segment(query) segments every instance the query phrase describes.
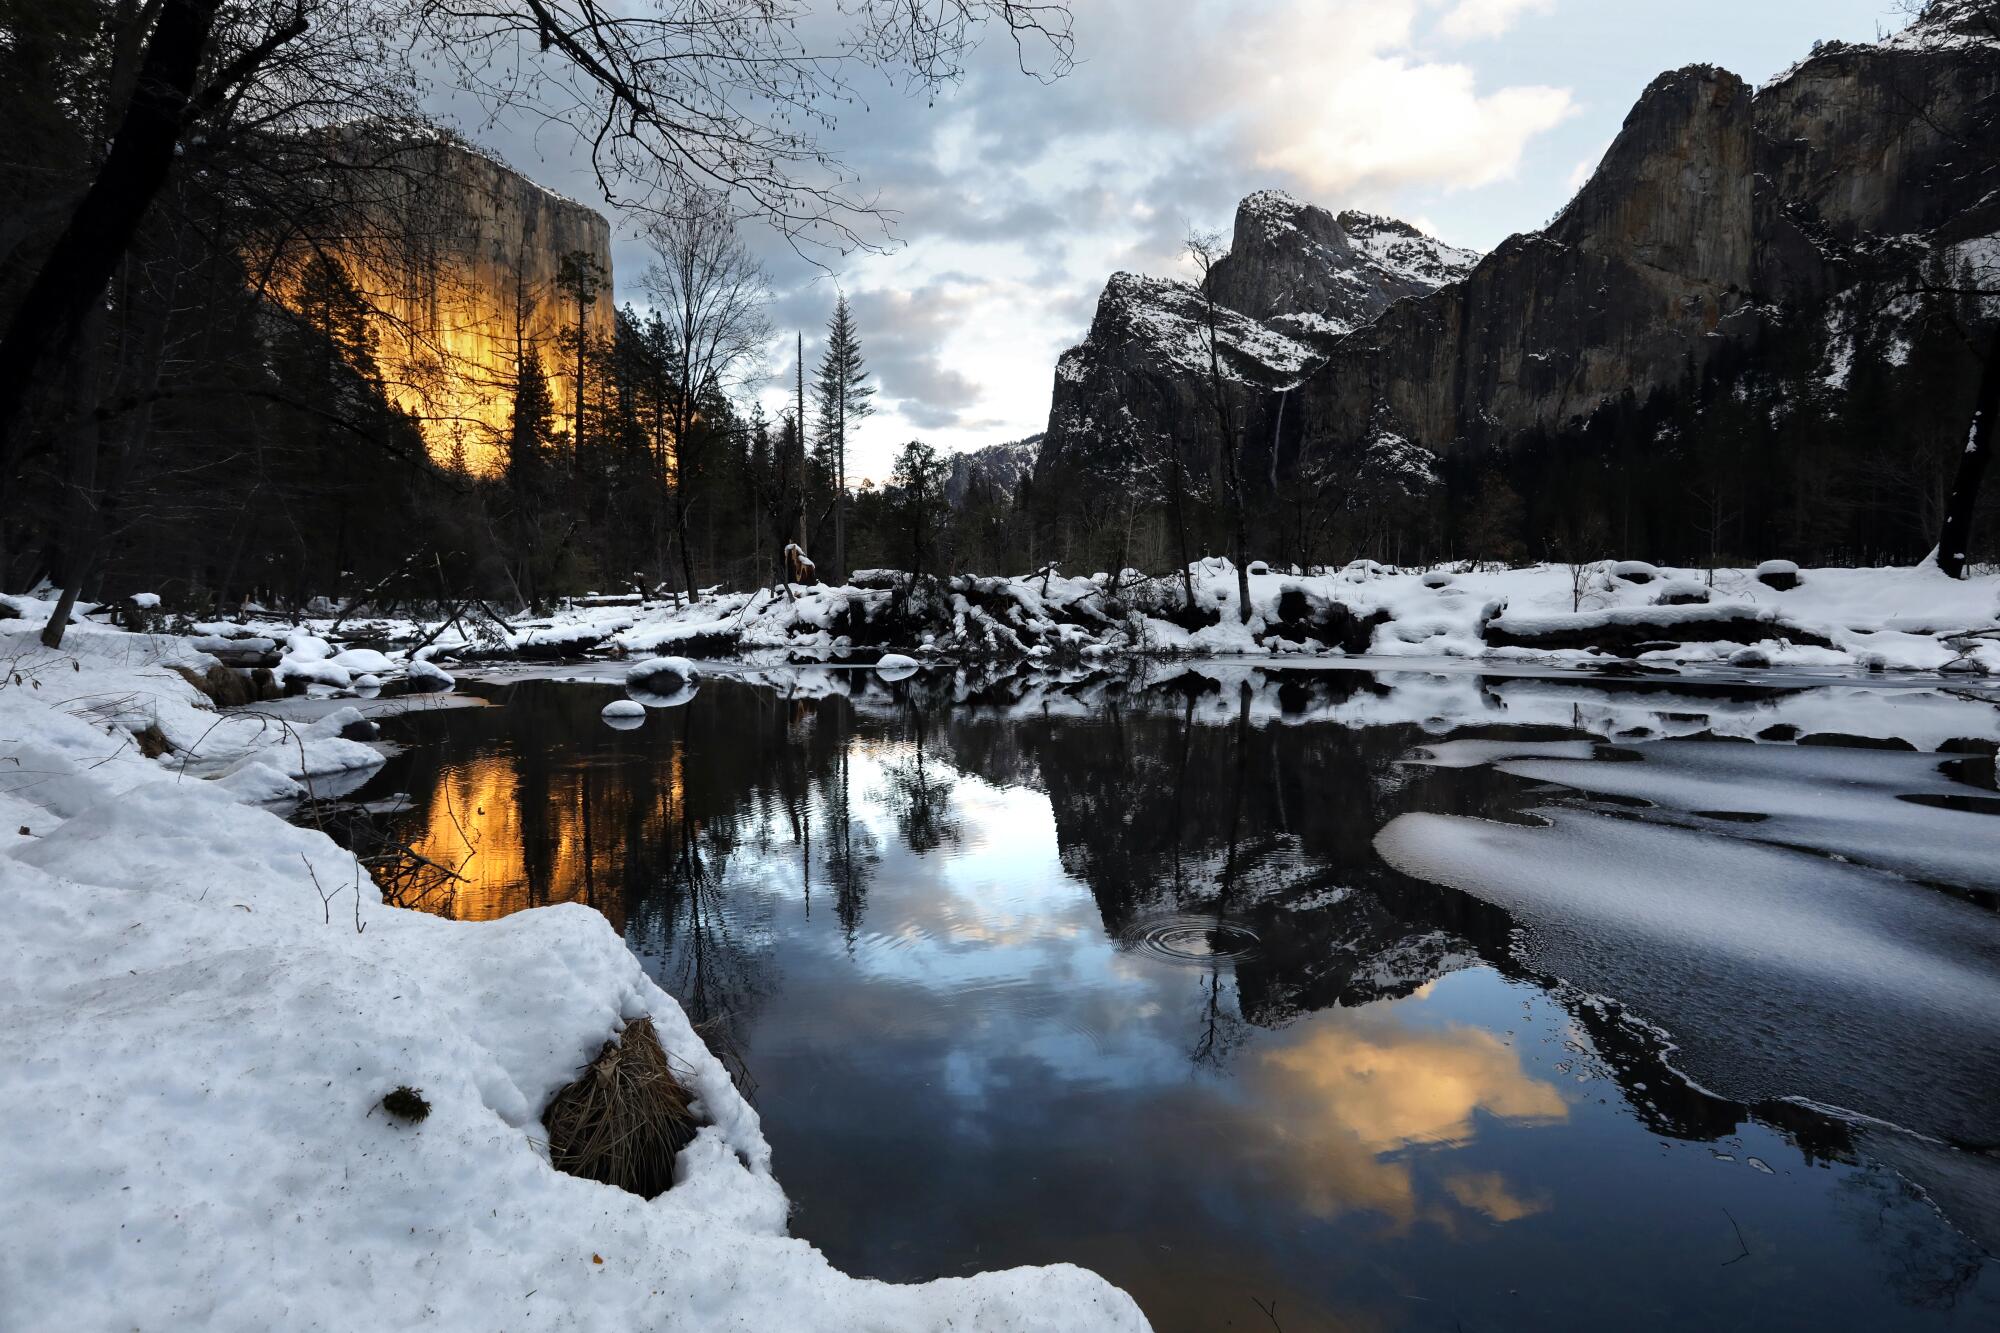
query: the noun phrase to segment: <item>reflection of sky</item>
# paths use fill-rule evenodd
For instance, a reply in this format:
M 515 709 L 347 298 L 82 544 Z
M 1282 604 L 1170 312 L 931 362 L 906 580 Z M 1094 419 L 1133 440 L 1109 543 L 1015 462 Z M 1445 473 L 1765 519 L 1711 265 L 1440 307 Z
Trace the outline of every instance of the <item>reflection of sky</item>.
M 1891 1175 L 1811 1163 L 1781 1135 L 1752 1121 L 1706 1142 L 1657 1138 L 1626 1103 L 1652 1097 L 1631 1070 L 1615 1083 L 1580 1021 L 1534 983 L 1485 968 L 1378 979 L 1403 999 L 1307 1012 L 1275 1030 L 1243 1020 L 1229 965 L 1175 962 L 1109 937 L 1090 886 L 1064 871 L 1051 799 L 1030 787 L 1000 787 L 956 766 L 945 740 L 926 744 L 924 775 L 944 836 L 933 851 L 912 851 L 907 792 L 915 779 L 907 719 L 864 721 L 845 749 L 855 880 L 866 906 L 843 912 L 828 854 L 837 823 L 840 765 L 820 753 L 808 799 L 792 809 L 810 817 L 810 877 L 783 799 L 767 784 L 755 800 L 711 785 L 724 770 L 774 783 L 773 774 L 686 761 L 690 781 L 718 800 L 708 862 L 721 870 L 706 955 L 736 1022 L 796 1231 L 851 1271 L 900 1281 L 1030 1262 L 1075 1262 L 1130 1288 L 1160 1328 L 1260 1327 L 1250 1300 L 1279 1299 L 1285 1327 L 1922 1327 L 1950 1311 L 1906 1298 L 1937 1286 L 1965 1249 Z M 446 771 L 456 805 L 481 811 L 492 858 L 480 881 L 498 911 L 518 899 L 519 851 L 509 842 L 521 801 L 547 799 L 559 827 L 547 841 L 554 897 L 569 897 L 587 862 L 573 822 L 584 794 L 573 755 L 537 770 L 531 790 L 520 784 L 526 764 L 490 748 Z M 1345 916 L 1386 890 L 1357 878 L 1352 901 L 1333 913 L 1360 936 L 1301 934 L 1312 915 L 1259 908 L 1268 951 L 1260 976 L 1296 982 L 1360 949 L 1370 971 L 1422 966 L 1397 932 L 1449 932 L 1460 941 L 1467 923 L 1408 902 L 1395 915 Z M 678 745 L 640 752 L 629 738 L 601 742 L 599 758 L 644 754 L 653 794 L 630 822 L 599 805 L 604 848 L 632 829 L 650 845 L 672 823 L 665 808 L 683 788 Z M 675 958 L 653 960 L 662 982 L 686 991 L 690 916 L 639 910 L 634 948 L 651 951 L 671 918 Z M 1335 749 L 1284 752 L 1333 786 L 1373 781 L 1358 754 Z M 1064 809 L 1064 838 L 1108 867 L 1123 844 Z M 1964 1314 L 1992 1315 L 1998 1282 L 1962 1294 Z M 705 691 L 689 708 L 736 709 L 748 691 Z M 1035 758 L 1045 765 L 1092 739 L 1072 731 Z M 1724 1268 L 1739 1224 L 1757 1260 Z M 1222 851 L 1189 838 L 1188 861 L 1220 864 Z M 1392 775 L 1435 782 L 1437 770 L 1393 766 Z M 1449 710 L 1424 725 L 1445 735 Z M 1286 725 L 1346 728 L 1352 719 Z
M 770 1013 L 750 1040 L 761 1061 L 783 1060 L 787 1048 L 827 1041 L 830 1032 L 866 1031 L 910 1077 L 926 1084 L 925 1103 L 945 1099 L 952 1122 L 985 1139 L 983 1124 L 1025 1090 L 1045 1099 L 1083 1088 L 1116 1089 L 1121 1098 L 1181 1101 L 1211 1129 L 1225 1128 L 1229 1169 L 1256 1175 L 1314 1217 L 1368 1209 L 1404 1225 L 1418 1214 L 1409 1148 L 1448 1149 L 1477 1137 L 1480 1120 L 1560 1121 L 1567 1107 L 1555 1084 L 1527 1075 L 1513 1051 L 1479 1027 L 1430 1019 L 1421 1000 L 1324 1013 L 1262 1039 L 1219 1078 L 1198 1076 L 1190 1059 L 1206 1025 L 1207 974 L 1109 941 L 1089 889 L 1064 873 L 1047 796 L 1024 788 L 998 789 L 964 773 L 952 775 L 951 812 L 962 836 L 935 852 L 920 856 L 897 844 L 885 765 L 910 759 L 897 751 L 859 747 L 850 755 L 855 827 L 883 850 L 870 881 L 866 936 L 852 949 L 830 920 L 808 931 L 795 863 L 784 873 L 738 859 L 733 891 L 767 894 L 780 918 L 804 935 L 787 952 L 787 983 L 796 1000 Z M 1523 1188 L 1490 1171 L 1452 1176 L 1426 1207 L 1510 1220 L 1533 1211 Z M 1227 970 L 1221 975 L 1216 1022 L 1241 1029 Z M 881 1110 L 889 1125 L 922 1103 Z M 914 1053 L 931 1064 L 928 1071 L 907 1068 Z
M 956 835 L 926 854 L 900 841 L 890 769 L 913 763 L 912 746 L 871 740 L 848 750 L 854 841 L 874 848 L 863 927 L 850 943 L 833 911 L 821 860 L 829 792 L 817 792 L 811 916 L 782 814 L 740 832 L 724 895 L 770 923 L 785 978 L 745 1036 L 781 1178 L 800 1209 L 794 1227 L 845 1267 L 898 1280 L 1002 1264 L 1066 1260 L 1095 1266 L 1134 1291 L 1160 1328 L 1217 1328 L 1255 1314 L 1247 1297 L 1279 1294 L 1301 1328 L 1334 1318 L 1376 1327 L 1448 1327 L 1410 1317 L 1443 1291 L 1470 1328 L 1501 1291 L 1527 1292 L 1512 1307 L 1545 1327 L 1578 1326 L 1577 1311 L 1620 1312 L 1643 1290 L 1673 1328 L 1702 1315 L 1673 1305 L 1690 1272 L 1710 1278 L 1711 1217 L 1720 1206 L 1771 1230 L 1759 1240 L 1819 1269 L 1822 1292 L 1800 1305 L 1797 1270 L 1740 1277 L 1738 1299 L 1835 1315 L 1866 1308 L 1892 1326 L 1909 1310 L 1884 1298 L 1872 1266 L 1825 1226 L 1827 1173 L 1787 1191 L 1745 1170 L 1700 1182 L 1712 1158 L 1665 1150 L 1575 1058 L 1588 1039 L 1547 995 L 1481 968 L 1441 977 L 1396 1001 L 1318 1011 L 1274 1032 L 1241 1021 L 1230 972 L 1175 963 L 1109 939 L 1089 887 L 1064 872 L 1048 796 L 1026 788 L 998 788 L 928 752 Z M 1732 1144 L 1740 1155 L 1798 1163 L 1794 1149 L 1754 1126 Z M 1213 1024 L 1223 1056 L 1206 1065 L 1195 1058 Z M 1651 1197 L 1658 1207 L 1635 1232 L 1633 1200 Z M 1648 1256 L 1634 1272 L 1639 1230 Z

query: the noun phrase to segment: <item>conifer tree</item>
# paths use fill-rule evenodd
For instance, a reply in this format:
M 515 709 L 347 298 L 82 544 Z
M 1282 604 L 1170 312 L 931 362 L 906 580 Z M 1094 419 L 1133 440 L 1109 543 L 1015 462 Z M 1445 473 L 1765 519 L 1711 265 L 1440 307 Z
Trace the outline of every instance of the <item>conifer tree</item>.
M 845 454 L 849 428 L 873 413 L 875 386 L 869 383 L 851 310 L 843 293 L 828 323 L 828 339 L 815 376 L 815 399 L 818 429 L 834 488 L 834 563 L 836 576 L 844 582 L 847 573 L 846 538 L 847 478 L 845 470 Z

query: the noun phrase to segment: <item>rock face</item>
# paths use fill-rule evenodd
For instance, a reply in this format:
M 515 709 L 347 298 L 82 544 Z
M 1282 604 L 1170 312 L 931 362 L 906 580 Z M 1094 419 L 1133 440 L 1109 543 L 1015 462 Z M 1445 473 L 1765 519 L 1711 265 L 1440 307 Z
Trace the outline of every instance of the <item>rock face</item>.
M 509 423 L 518 359 L 524 352 L 538 356 L 549 381 L 557 428 L 567 428 L 575 399 L 574 350 L 559 347 L 561 334 L 574 334 L 579 318 L 578 302 L 557 284 L 564 256 L 584 256 L 598 267 L 602 283 L 581 314 L 591 339 L 610 337 L 614 319 L 610 225 L 598 212 L 545 189 L 499 161 L 440 131 L 366 129 L 354 135 L 355 152 L 368 155 L 367 198 L 347 201 L 364 222 L 353 247 L 336 256 L 375 311 L 376 358 L 392 401 L 419 417 L 432 456 L 483 472 L 498 467 L 501 439 Z
M 1478 256 L 1445 245 L 1399 222 L 1356 213 L 1333 214 L 1273 190 L 1248 196 L 1238 208 L 1231 252 L 1215 264 L 1211 282 L 1217 366 L 1233 397 L 1255 402 L 1294 383 L 1344 335 L 1404 297 L 1427 292 L 1470 269 Z M 1115 472 L 1154 466 L 1167 451 L 1178 448 L 1197 471 L 1208 468 L 1219 433 L 1210 380 L 1209 303 L 1190 282 L 1119 273 L 1112 276 L 1099 300 L 1088 337 L 1059 359 L 1049 426 L 1037 466 L 1037 477 L 1066 468 Z
M 1372 319 L 1395 300 L 1427 293 L 1468 273 L 1480 257 L 1474 252 L 1450 248 L 1399 221 L 1351 211 L 1334 216 L 1316 205 L 1301 203 L 1281 192 L 1266 190 L 1247 197 L 1237 206 L 1230 252 L 1215 264 L 1211 287 L 1219 303 L 1258 320 L 1279 321 L 1309 334 L 1345 333 Z
M 1461 280 L 1397 306 L 1337 346 L 1296 395 L 1301 429 L 1317 440 L 1357 446 L 1385 427 L 1435 452 L 1456 441 L 1483 444 L 1568 420 L 1627 387 L 1647 388 L 1674 378 L 1749 301 L 1752 273 L 1754 131 L 1750 88 L 1726 71 L 1697 67 L 1662 76 L 1644 93 L 1594 176 L 1546 231 L 1510 238 Z
M 1032 475 L 1043 440 L 1041 433 L 1023 439 L 989 446 L 953 456 L 951 472 L 945 484 L 946 499 L 954 507 L 963 506 L 976 487 L 989 487 L 995 498 L 1011 503 L 1023 481 Z
M 1327 211 L 1262 194 L 1238 209 L 1234 251 L 1215 270 L 1212 289 L 1241 316 L 1226 323 L 1247 476 L 1266 477 L 1274 494 L 1303 459 L 1345 461 L 1357 477 L 1386 439 L 1441 460 L 1505 459 L 1525 439 L 1578 438 L 1604 404 L 1674 391 L 1713 366 L 1757 366 L 1774 407 L 1842 389 L 1856 338 L 1873 335 L 1899 367 L 1910 339 L 1891 327 L 1910 307 L 1858 299 L 1864 285 L 1907 284 L 1921 269 L 1984 267 L 1982 286 L 2000 284 L 2000 154 L 1983 145 L 2000 138 L 2000 7 L 1987 0 L 1938 0 L 1909 29 L 1873 46 L 1826 45 L 1758 92 L 1727 71 L 1698 65 L 1659 76 L 1638 101 L 1593 177 L 1545 230 L 1513 236 L 1477 263 L 1398 224 Z M 1186 353 L 1193 289 L 1119 274 L 1106 289 L 1087 340 L 1059 361 L 1043 466 L 1116 473 L 1134 444 L 1171 437 L 1194 459 L 1213 454 L 1217 436 L 1201 372 Z

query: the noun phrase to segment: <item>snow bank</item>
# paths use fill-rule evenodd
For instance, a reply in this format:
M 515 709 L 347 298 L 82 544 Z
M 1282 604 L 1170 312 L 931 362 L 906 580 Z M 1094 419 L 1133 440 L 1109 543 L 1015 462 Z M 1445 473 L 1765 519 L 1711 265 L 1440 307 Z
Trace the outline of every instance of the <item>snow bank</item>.
M 7 964 L 0 968 L 1 1182 L 17 1205 L 0 1214 L 0 1284 L 9 1327 L 394 1328 L 1143 1329 L 1131 1300 L 1086 1271 L 1061 1265 L 904 1286 L 848 1279 L 785 1230 L 786 1209 L 754 1111 L 601 915 L 571 904 L 473 925 L 385 907 L 368 877 L 328 838 L 244 802 L 233 778 L 205 781 L 140 753 L 138 733 L 150 727 L 178 741 L 214 716 L 171 666 L 205 661 L 177 641 L 78 628 L 61 654 L 37 654 L 27 634 L 0 635 L 14 666 L 0 695 L 0 922 Z M 644 1014 L 687 1070 L 707 1124 L 679 1160 L 676 1187 L 653 1202 L 553 1171 L 539 1137 L 542 1106 L 622 1024 Z M 313 764 L 338 761 L 355 742 L 297 733 L 243 746 L 241 756 L 279 774 L 288 749 Z M 384 1092 L 407 1082 L 429 1099 L 430 1117 L 408 1128 L 378 1109 Z
M 922 585 L 895 571 L 859 571 L 849 586 L 805 585 L 611 606 L 577 603 L 546 617 L 482 628 L 483 639 L 406 621 L 355 622 L 347 628 L 372 644 L 426 644 L 396 651 L 334 646 L 312 631 L 330 624 L 201 624 L 204 648 L 276 640 L 287 647 L 277 671 L 293 688 L 324 696 L 358 691 L 364 674 L 383 678 L 385 694 L 450 687 L 434 660 L 724 657 L 756 664 L 838 661 L 863 648 L 920 655 L 926 660 L 1064 662 L 1116 657 L 1360 655 L 1581 662 L 1595 655 L 1637 656 L 1653 667 L 1726 663 L 1747 648 L 1739 665 L 2000 673 L 2000 574 L 1953 581 L 1930 563 L 1909 568 L 1806 570 L 1776 559 L 1754 568 L 1696 570 L 1625 561 L 1503 569 L 1468 564 L 1406 571 L 1365 560 L 1310 571 L 1252 568 L 1246 616 L 1230 561 L 1205 557 L 1181 574 L 1073 577 L 1052 569 L 1011 578 L 964 575 Z

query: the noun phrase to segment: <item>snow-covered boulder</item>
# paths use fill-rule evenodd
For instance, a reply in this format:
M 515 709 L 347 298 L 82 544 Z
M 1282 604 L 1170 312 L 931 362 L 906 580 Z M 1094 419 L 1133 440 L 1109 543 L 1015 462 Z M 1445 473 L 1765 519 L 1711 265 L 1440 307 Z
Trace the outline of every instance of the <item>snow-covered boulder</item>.
M 891 652 L 879 658 L 875 665 L 876 672 L 885 680 L 896 681 L 908 678 L 916 674 L 921 669 L 920 662 L 906 655 Z
M 1706 585 L 1695 579 L 1671 579 L 1662 583 L 1655 598 L 1655 604 L 1662 606 L 1698 605 L 1710 602 L 1710 592 Z
M 352 674 L 380 674 L 394 670 L 394 663 L 384 654 L 374 649 L 349 648 L 328 659 Z
M 1659 581 L 1661 577 L 1659 569 L 1650 563 L 1634 560 L 1623 560 L 1613 564 L 1610 571 L 1612 578 L 1617 581 L 1637 586 L 1643 586 Z
M 701 681 L 701 670 L 689 659 L 682 657 L 657 657 L 636 664 L 626 672 L 626 688 L 633 699 L 648 707 L 672 707 L 684 704 L 693 698 Z
M 1801 581 L 1799 565 L 1789 560 L 1773 559 L 1760 563 L 1755 572 L 1756 579 L 1766 586 L 1778 591 L 1788 591 L 1799 586 Z
M 374 739 L 379 733 L 379 726 L 366 718 L 356 707 L 349 706 L 337 709 L 302 728 L 302 735 L 314 739 L 335 738 L 363 742 Z
M 1433 570 L 1424 574 L 1421 579 L 1423 586 L 1433 589 L 1440 589 L 1450 586 L 1454 581 L 1454 575 L 1449 572 L 1441 570 Z
M 409 663 L 404 676 L 407 693 L 442 693 L 451 691 L 455 686 L 455 680 L 450 674 L 426 660 L 414 660 Z
M 647 709 L 640 703 L 630 698 L 611 701 L 601 711 L 600 717 L 606 725 L 618 730 L 633 730 L 643 725 Z

